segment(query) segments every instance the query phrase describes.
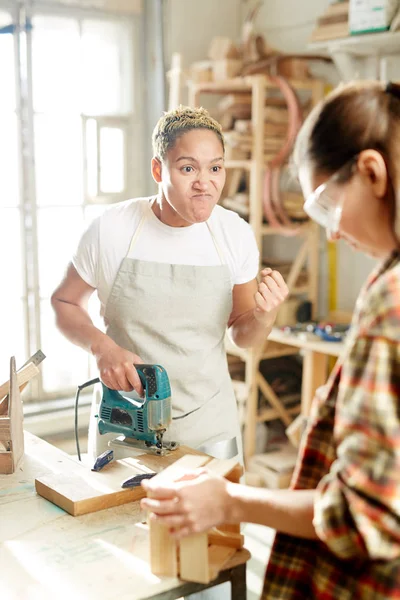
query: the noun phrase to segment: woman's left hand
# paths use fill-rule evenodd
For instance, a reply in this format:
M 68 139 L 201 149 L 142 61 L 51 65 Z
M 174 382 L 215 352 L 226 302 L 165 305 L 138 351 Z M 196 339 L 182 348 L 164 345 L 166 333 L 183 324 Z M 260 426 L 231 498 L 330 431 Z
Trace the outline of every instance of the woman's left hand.
M 155 519 L 169 527 L 172 535 L 178 539 L 190 534 L 205 531 L 226 522 L 229 514 L 229 495 L 227 489 L 228 483 L 226 479 L 211 474 L 202 469 L 187 475 L 178 481 L 169 483 L 150 480 L 143 480 L 142 485 L 150 496 L 141 500 L 141 507 L 151 512 L 151 519 Z
M 256 307 L 254 311 L 255 318 L 259 321 L 264 321 L 269 324 L 271 322 L 271 318 L 275 319 L 278 309 L 288 296 L 289 290 L 282 276 L 278 271 L 267 268 L 261 271 L 260 275 L 261 275 L 257 293 L 255 295 L 255 299 Z

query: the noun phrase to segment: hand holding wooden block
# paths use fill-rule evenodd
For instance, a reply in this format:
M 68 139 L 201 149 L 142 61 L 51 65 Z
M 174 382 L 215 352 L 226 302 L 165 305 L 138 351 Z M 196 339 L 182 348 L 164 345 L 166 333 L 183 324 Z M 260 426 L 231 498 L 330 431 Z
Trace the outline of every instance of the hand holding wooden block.
M 225 563 L 235 554 L 236 550 L 243 547 L 243 538 L 240 534 L 240 525 L 232 525 L 190 535 L 178 541 L 168 532 L 168 526 L 150 518 L 149 522 L 150 532 L 151 569 L 154 574 L 180 578 L 189 581 L 201 583 L 208 583 L 217 577 L 219 572 Z M 188 471 L 204 466 L 214 474 L 226 477 L 231 481 L 238 482 L 243 470 L 236 459 L 224 460 L 217 460 L 205 455 L 201 456 L 186 455 L 152 479 L 152 484 L 175 481 L 179 479 Z M 151 498 L 151 492 L 147 495 Z

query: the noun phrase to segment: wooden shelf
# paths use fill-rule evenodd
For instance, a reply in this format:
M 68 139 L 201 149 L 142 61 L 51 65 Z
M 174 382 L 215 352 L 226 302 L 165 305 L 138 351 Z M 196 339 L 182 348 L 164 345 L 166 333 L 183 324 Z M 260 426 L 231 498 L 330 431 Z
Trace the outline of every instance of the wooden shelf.
M 263 236 L 270 235 L 282 235 L 282 231 L 265 224 L 262 201 L 264 191 L 263 178 L 269 157 L 265 152 L 265 137 L 267 126 L 265 119 L 265 109 L 270 89 L 276 90 L 277 86 L 265 75 L 258 74 L 220 82 L 194 83 L 189 84 L 189 106 L 202 106 L 201 94 L 251 94 L 251 139 L 247 141 L 246 148 L 250 148 L 251 159 L 227 160 L 225 164 L 226 169 L 246 170 L 249 174 L 248 194 L 249 200 L 248 204 L 234 202 L 235 192 L 231 190 L 227 208 L 234 210 L 247 219 L 253 230 L 256 241 L 262 256 Z M 244 381 L 240 388 L 240 394 L 245 396 L 244 439 L 245 460 L 249 459 L 255 452 L 255 431 L 257 422 L 279 418 L 287 427 L 300 411 L 300 404 L 294 407 L 286 408 L 262 375 L 260 369 L 260 362 L 267 359 L 287 357 L 298 353 L 298 349 L 289 344 L 279 343 L 266 339 L 262 347 L 246 350 L 235 346 L 226 335 L 225 348 L 227 353 L 238 358 L 244 362 Z M 313 306 L 313 315 L 317 314 L 318 288 L 317 284 L 319 255 L 318 248 L 319 227 L 314 223 L 306 221 L 298 223 L 296 238 L 301 237 L 300 247 L 289 271 L 287 278 L 289 288 L 294 289 L 296 294 L 306 293 Z M 294 89 L 309 92 L 312 106 L 318 103 L 324 95 L 324 81 L 317 79 L 300 81 L 289 81 Z M 259 413 L 258 408 L 258 399 L 260 390 L 271 406 Z M 296 284 L 306 263 L 308 285 Z M 240 178 L 240 173 L 228 173 L 232 177 Z
M 331 52 L 334 51 L 343 51 L 354 56 L 362 57 L 377 56 L 381 56 L 400 53 L 400 31 L 394 32 L 388 31 L 382 32 L 353 35 L 337 39 L 315 42 L 308 44 L 308 48 L 314 50 Z
M 224 164 L 225 168 L 230 169 L 244 169 L 251 170 L 252 162 L 254 162 L 250 159 L 246 160 L 226 160 Z
M 253 82 L 255 78 L 262 78 L 266 88 L 277 89 L 276 84 L 271 81 L 266 75 L 259 74 L 235 78 L 219 82 L 189 83 L 189 87 L 192 94 L 195 93 L 223 94 L 234 93 L 248 93 L 252 91 Z M 301 90 L 310 90 L 317 81 L 318 84 L 320 80 L 308 79 L 302 80 L 288 80 L 290 84 L 294 89 Z
M 376 78 L 383 80 L 387 80 L 386 65 L 386 58 L 400 54 L 400 32 L 387 31 L 374 33 L 352 35 L 347 37 L 330 40 L 315 42 L 308 44 L 308 48 L 312 51 L 326 54 L 331 56 L 341 76 L 345 80 L 350 81 L 356 78 L 361 78 L 365 79 Z M 371 64 L 371 59 L 375 59 L 374 64 Z

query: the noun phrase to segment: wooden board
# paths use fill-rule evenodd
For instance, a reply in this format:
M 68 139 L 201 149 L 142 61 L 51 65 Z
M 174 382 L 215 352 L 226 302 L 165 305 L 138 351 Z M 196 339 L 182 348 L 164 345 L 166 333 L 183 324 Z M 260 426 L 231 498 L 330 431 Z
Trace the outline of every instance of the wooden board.
M 14 357 L 12 357 L 10 361 L 10 381 L 9 404 L 10 429 L 11 439 L 11 445 L 13 468 L 13 472 L 16 471 L 22 459 L 24 452 L 23 416 L 23 411 L 19 387 L 19 383 L 17 379 L 16 366 Z
M 11 474 L 15 472 L 19 465 L 23 456 L 24 452 L 23 421 L 23 411 L 16 371 L 15 363 L 15 359 L 13 356 L 10 361 L 10 380 L 7 382 L 9 391 L 8 402 L 4 403 L 7 407 L 7 413 L 4 417 L 0 415 L 0 474 Z
M 34 377 L 39 373 L 39 369 L 35 364 L 31 362 L 26 365 L 19 370 L 16 374 L 16 383 L 15 387 L 19 387 L 21 392 L 23 387 L 28 381 Z M 8 413 L 7 406 L 8 408 L 7 396 L 10 391 L 10 380 L 6 381 L 0 387 L 0 415 Z
M 58 469 L 56 465 L 52 465 L 53 472 L 35 479 L 35 485 L 37 493 L 60 507 L 73 516 L 78 516 L 139 500 L 145 496 L 142 486 L 129 489 L 121 489 L 122 482 L 132 476 L 147 472 L 153 472 L 158 473 L 185 455 L 200 454 L 186 446 L 182 446 L 163 457 L 151 454 L 144 454 L 136 457 L 117 460 L 110 463 L 99 472 L 92 472 L 88 466 L 72 460 L 64 462 Z

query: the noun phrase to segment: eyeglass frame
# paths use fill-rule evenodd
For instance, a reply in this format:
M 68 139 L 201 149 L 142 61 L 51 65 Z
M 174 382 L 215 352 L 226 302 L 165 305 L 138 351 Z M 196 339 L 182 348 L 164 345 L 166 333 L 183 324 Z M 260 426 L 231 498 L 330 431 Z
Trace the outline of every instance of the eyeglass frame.
M 329 186 L 331 184 L 338 181 L 343 177 L 343 172 L 350 168 L 353 169 L 354 165 L 358 158 L 359 153 L 348 160 L 323 183 L 308 195 L 304 203 L 303 208 L 307 215 L 321 226 L 327 230 L 328 235 L 332 235 L 338 233 L 343 209 L 343 205 L 344 199 L 342 194 L 338 202 L 331 199 L 333 206 L 333 214 L 329 217 L 329 213 L 325 215 L 322 214 L 322 208 L 321 204 L 318 204 L 319 199 Z M 315 211 L 312 207 L 317 205 L 321 211 Z M 350 177 L 345 179 L 347 180 L 342 183 L 349 181 L 354 173 L 350 173 Z M 334 223 L 329 223 L 330 218 Z

